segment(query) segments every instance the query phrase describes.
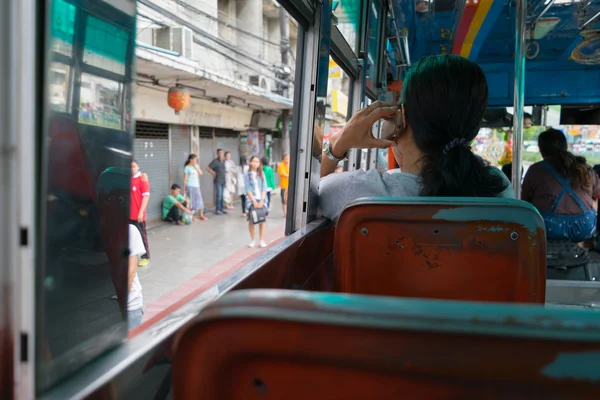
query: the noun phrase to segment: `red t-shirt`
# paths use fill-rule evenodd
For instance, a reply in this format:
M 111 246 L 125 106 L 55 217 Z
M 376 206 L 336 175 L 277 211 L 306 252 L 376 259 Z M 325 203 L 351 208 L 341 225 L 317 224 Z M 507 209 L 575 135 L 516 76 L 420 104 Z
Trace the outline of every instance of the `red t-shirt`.
M 130 220 L 137 220 L 139 212 L 141 207 L 143 196 L 149 196 L 150 192 L 149 181 L 143 181 L 142 177 L 140 172 L 131 178 L 130 213 Z M 146 219 L 146 210 L 144 210 L 143 221 L 147 220 Z

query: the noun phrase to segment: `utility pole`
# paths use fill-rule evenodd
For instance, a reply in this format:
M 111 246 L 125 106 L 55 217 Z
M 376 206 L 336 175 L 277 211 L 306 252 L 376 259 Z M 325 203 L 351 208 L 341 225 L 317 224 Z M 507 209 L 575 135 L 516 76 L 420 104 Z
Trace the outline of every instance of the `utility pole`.
M 280 6 L 279 13 L 280 30 L 281 58 L 283 69 L 289 71 L 288 62 L 289 50 L 289 18 L 287 13 L 284 8 Z M 281 115 L 282 125 L 282 146 L 283 154 L 290 154 L 290 140 L 289 123 L 290 117 L 289 110 L 283 110 Z M 289 86 L 283 89 L 284 98 L 289 96 Z M 285 80 L 289 81 L 289 73 Z

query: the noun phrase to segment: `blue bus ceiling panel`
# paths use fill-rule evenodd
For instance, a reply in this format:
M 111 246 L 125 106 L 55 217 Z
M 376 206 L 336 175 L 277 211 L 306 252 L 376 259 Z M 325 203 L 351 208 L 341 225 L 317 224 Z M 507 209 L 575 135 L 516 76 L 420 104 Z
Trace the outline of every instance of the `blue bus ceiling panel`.
M 477 61 L 480 51 L 483 45 L 488 39 L 489 34 L 496 25 L 504 8 L 505 4 L 504 2 L 497 0 L 492 2 L 492 4 L 474 41 L 469 55 L 469 59 Z
M 557 71 L 553 70 L 531 70 L 527 68 L 527 81 L 525 87 L 525 105 L 554 104 L 558 105 L 565 104 L 596 104 L 600 102 L 600 69 L 577 69 Z M 489 88 L 489 106 L 512 106 L 513 87 L 512 89 L 513 73 L 507 69 L 501 70 L 496 69 L 489 71 L 484 66 Z

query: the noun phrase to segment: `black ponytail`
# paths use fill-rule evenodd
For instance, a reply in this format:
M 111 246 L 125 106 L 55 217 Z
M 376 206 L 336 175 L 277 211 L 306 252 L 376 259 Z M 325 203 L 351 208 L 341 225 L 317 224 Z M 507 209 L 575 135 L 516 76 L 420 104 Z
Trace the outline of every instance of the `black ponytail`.
M 197 158 L 198 157 L 194 154 L 190 154 L 187 159 L 184 165 L 184 167 L 186 167 L 190 164 L 193 159 Z
M 592 184 L 590 177 L 591 173 L 591 168 L 587 165 L 587 161 L 585 157 L 575 155 L 568 151 L 568 147 L 565 135 L 561 131 L 554 129 L 549 129 L 539 135 L 538 140 L 538 145 L 543 158 L 560 174 L 571 179 L 572 186 L 581 188 L 585 190 L 589 189 Z
M 476 197 L 495 197 L 509 186 L 500 173 L 493 172 L 489 165 L 471 151 L 470 144 L 478 134 L 481 122 L 488 104 L 488 87 L 484 73 L 477 64 L 457 55 L 426 56 L 412 67 L 406 76 L 402 94 L 402 100 L 407 122 L 412 131 L 414 143 L 422 154 L 421 163 L 421 177 L 422 187 L 421 196 Z

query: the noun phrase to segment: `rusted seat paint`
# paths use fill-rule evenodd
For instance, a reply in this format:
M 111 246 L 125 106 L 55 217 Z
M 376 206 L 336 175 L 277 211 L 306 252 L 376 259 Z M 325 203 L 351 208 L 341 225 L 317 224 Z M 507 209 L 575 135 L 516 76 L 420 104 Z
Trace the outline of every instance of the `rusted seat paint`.
M 600 384 L 600 334 L 600 324 L 597 313 L 581 310 L 550 310 L 542 306 L 412 299 L 312 292 L 273 290 L 234 291 L 209 306 L 179 334 L 174 348 L 173 371 L 174 395 L 175 400 L 200 399 L 289 399 L 480 399 L 530 399 L 534 398 L 563 399 L 597 399 Z
M 521 302 L 543 303 L 545 298 L 546 262 L 546 247 L 544 223 L 536 209 L 527 203 L 511 199 L 485 198 L 364 198 L 349 204 L 341 214 L 335 231 L 334 256 L 337 291 L 348 293 L 480 301 Z

